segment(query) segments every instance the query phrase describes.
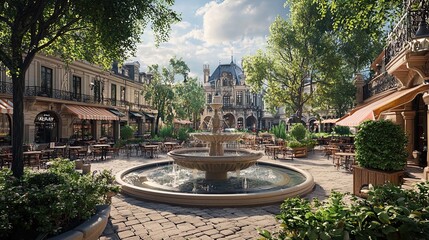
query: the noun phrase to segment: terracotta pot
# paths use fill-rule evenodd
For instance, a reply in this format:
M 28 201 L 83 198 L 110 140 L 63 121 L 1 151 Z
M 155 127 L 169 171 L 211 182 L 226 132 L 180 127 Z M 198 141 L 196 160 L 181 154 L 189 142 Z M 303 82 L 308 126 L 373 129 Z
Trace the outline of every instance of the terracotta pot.
M 82 169 L 83 168 L 83 164 L 84 164 L 83 160 L 75 160 L 75 168 L 78 169 Z

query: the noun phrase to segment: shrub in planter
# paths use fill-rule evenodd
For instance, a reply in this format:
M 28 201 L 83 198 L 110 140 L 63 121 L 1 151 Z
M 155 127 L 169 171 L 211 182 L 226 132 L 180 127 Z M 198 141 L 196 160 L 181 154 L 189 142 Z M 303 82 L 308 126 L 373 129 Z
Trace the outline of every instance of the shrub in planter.
M 259 231 L 260 235 L 265 239 L 336 239 L 340 240 L 347 239 L 359 239 L 363 240 L 372 239 L 403 239 L 424 240 L 429 236 L 429 183 L 417 184 L 417 189 L 405 190 L 393 185 L 386 185 L 376 188 L 369 193 L 369 198 L 365 200 L 360 199 L 344 194 L 333 192 L 327 201 L 321 202 L 314 198 L 313 202 L 300 198 L 287 198 L 281 206 L 280 213 L 277 217 L 281 224 L 279 231 L 272 233 L 265 230 Z
M 359 125 L 355 138 L 356 161 L 358 162 L 361 167 L 381 170 L 386 171 L 396 171 L 403 170 L 406 164 L 407 151 L 406 150 L 407 137 L 401 127 L 390 121 L 381 120 L 379 121 L 366 121 Z
M 0 239 L 34 239 L 38 237 L 44 237 L 58 234 L 74 227 L 94 214 L 96 205 L 104 203 L 108 192 L 118 192 L 119 188 L 111 184 L 112 177 L 106 172 L 99 174 L 90 175 L 92 174 L 83 175 L 75 171 L 74 163 L 68 160 L 56 159 L 47 172 L 34 172 L 26 171 L 22 179 L 17 179 L 13 177 L 10 171 L 6 170 L 0 171 Z
M 307 130 L 305 126 L 299 123 L 293 125 L 290 131 L 290 134 L 298 141 L 303 141 L 307 134 Z

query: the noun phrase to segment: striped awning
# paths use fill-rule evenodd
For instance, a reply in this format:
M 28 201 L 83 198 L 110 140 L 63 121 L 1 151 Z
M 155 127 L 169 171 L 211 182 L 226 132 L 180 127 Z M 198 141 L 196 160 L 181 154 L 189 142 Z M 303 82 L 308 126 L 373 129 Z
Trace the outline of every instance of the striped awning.
M 78 119 L 99 120 L 119 120 L 119 117 L 115 115 L 106 109 L 102 108 L 92 107 L 73 105 L 65 105 L 66 109 L 71 113 L 77 115 Z
M 0 99 L 0 113 L 13 114 L 13 102 L 11 100 L 5 99 Z
M 420 85 L 415 87 L 402 90 L 394 92 L 380 99 L 358 108 L 353 109 L 349 114 L 343 117 L 336 122 L 336 125 L 347 126 L 358 126 L 362 122 L 368 120 L 378 120 L 382 112 L 387 111 L 391 109 L 405 104 L 411 101 L 419 94 L 429 90 L 429 85 Z

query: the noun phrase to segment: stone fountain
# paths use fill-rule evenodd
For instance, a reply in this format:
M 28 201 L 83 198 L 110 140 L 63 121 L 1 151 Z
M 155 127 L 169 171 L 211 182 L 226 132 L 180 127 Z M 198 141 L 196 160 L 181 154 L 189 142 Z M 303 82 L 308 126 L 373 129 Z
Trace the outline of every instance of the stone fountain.
M 223 149 L 224 142 L 237 140 L 242 134 L 222 133 L 219 112 L 221 108 L 220 97 L 216 96 L 211 106 L 214 110 L 212 121 L 213 128 L 211 132 L 194 134 L 196 138 L 209 143 L 209 148 L 190 148 L 173 150 L 167 154 L 174 159 L 174 164 L 169 160 L 158 161 L 132 167 L 119 172 L 116 176 L 116 180 L 121 186 L 121 192 L 128 195 L 141 199 L 172 204 L 205 207 L 211 206 L 218 207 L 225 207 L 259 205 L 278 203 L 289 197 L 300 196 L 312 191 L 314 184 L 314 179 L 309 173 L 301 169 L 293 167 L 279 161 L 260 161 L 256 164 L 257 160 L 262 157 L 263 153 L 239 149 Z M 176 169 L 176 164 L 182 166 Z
M 209 144 L 208 156 L 203 154 L 203 153 L 208 151 L 204 148 L 190 149 L 179 149 L 168 153 L 169 156 L 174 159 L 175 163 L 183 167 L 205 171 L 205 176 L 207 180 L 227 180 L 227 172 L 245 169 L 255 164 L 258 159 L 262 157 L 262 152 L 253 152 L 242 149 L 230 149 L 224 150 L 223 144 L 226 142 L 234 141 L 241 137 L 241 134 L 231 133 L 221 133 L 221 121 L 219 115 L 219 110 L 222 108 L 221 97 L 216 95 L 210 105 L 214 112 L 212 119 L 212 129 L 211 133 L 201 133 L 193 134 L 194 137 Z M 188 154 L 190 153 L 197 153 L 195 154 Z

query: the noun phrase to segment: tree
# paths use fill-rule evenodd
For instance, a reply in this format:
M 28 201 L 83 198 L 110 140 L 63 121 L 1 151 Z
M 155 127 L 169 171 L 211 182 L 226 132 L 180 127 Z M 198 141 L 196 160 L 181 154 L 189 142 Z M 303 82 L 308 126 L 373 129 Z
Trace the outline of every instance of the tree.
M 135 0 L 131 1 L 115 0 L 104 1 L 100 0 L 36 0 L 32 1 L 20 0 L 4 0 L 0 5 L 0 26 L 2 30 L 0 34 L 0 60 L 8 69 L 13 82 L 13 104 L 14 102 L 12 153 L 13 157 L 12 168 L 14 176 L 21 177 L 23 173 L 23 133 L 24 125 L 23 104 L 26 72 L 35 55 L 40 52 L 58 55 L 68 62 L 78 59 L 102 65 L 106 67 L 114 60 L 122 61 L 132 52 L 136 49 L 136 45 L 147 24 L 151 22 L 158 42 L 167 39 L 171 24 L 179 20 L 179 15 L 170 9 L 175 0 Z
M 200 111 L 204 108 L 205 104 L 205 95 L 203 87 L 198 82 L 198 78 L 191 78 L 184 82 L 176 85 L 176 95 L 177 97 L 174 106 L 175 112 L 178 117 L 182 119 L 192 119 L 195 128 L 197 128 L 198 117 L 200 116 Z
M 285 109 L 291 109 L 297 117 L 296 119 L 301 119 L 304 105 L 310 100 L 313 93 L 313 83 L 321 80 L 319 76 L 319 69 L 325 65 L 318 66 L 318 64 L 324 62 L 320 59 L 329 59 L 326 55 L 326 25 L 318 11 L 317 5 L 313 4 L 312 0 L 294 0 L 290 2 L 290 20 L 285 20 L 279 17 L 274 21 L 270 28 L 270 35 L 268 39 L 267 52 L 258 51 L 254 56 L 248 56 L 244 58 L 243 65 L 246 75 L 246 81 L 255 92 L 264 89 L 266 93 L 264 99 L 270 109 L 277 107 L 285 107 Z
M 182 75 L 185 79 L 190 70 L 184 61 L 180 58 L 173 57 L 171 58 L 167 67 L 160 68 L 157 64 L 149 66 L 149 72 L 153 74 L 153 78 L 147 86 L 145 94 L 145 99 L 150 102 L 151 106 L 158 110 L 155 126 L 155 134 L 159 133 L 158 132 L 159 126 L 159 120 L 172 123 L 174 116 L 173 109 L 173 103 L 175 99 L 175 93 L 173 88 L 176 75 Z

